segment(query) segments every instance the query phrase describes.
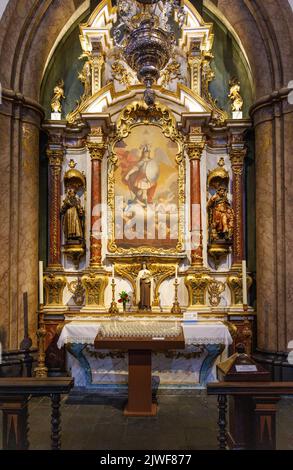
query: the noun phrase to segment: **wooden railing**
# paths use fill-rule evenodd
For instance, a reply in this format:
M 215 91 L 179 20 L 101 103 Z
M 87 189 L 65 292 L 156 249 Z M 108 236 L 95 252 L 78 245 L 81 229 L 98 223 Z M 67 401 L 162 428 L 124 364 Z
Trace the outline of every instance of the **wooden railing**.
M 218 439 L 220 450 L 225 450 L 229 447 L 241 449 L 276 450 L 276 422 L 277 402 L 284 396 L 288 396 L 293 395 L 293 382 L 220 382 L 218 383 L 212 383 L 207 385 L 207 395 L 218 395 L 218 405 L 219 415 L 218 424 L 219 428 Z M 235 407 L 236 412 L 233 418 L 233 423 L 229 422 L 229 431 L 227 431 L 227 412 L 228 406 L 227 397 L 231 397 L 235 401 L 230 405 Z M 231 435 L 231 425 L 236 432 L 237 437 Z
M 61 447 L 61 422 L 60 403 L 62 394 L 68 394 L 74 385 L 74 379 L 66 377 L 56 377 L 40 379 L 41 378 L 28 378 L 0 378 L 0 408 L 3 412 L 3 449 L 8 450 L 26 450 L 29 448 L 28 431 L 28 406 L 29 400 L 33 397 L 38 397 L 47 396 L 51 398 L 52 409 L 51 418 L 51 450 L 59 450 Z

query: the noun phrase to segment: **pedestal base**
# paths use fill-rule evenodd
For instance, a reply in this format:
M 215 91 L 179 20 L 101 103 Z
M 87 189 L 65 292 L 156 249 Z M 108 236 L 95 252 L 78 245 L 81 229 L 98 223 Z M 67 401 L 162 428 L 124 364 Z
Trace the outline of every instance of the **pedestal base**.
M 232 114 L 233 119 L 237 120 L 242 119 L 243 119 L 243 112 L 241 111 L 234 111 Z
M 156 403 L 152 403 L 150 411 L 132 411 L 128 409 L 128 402 L 124 410 L 124 416 L 131 417 L 146 417 L 148 416 L 153 417 L 157 415 L 157 412 L 158 406 Z
M 55 121 L 59 121 L 62 120 L 62 114 L 60 113 L 51 113 L 51 120 Z

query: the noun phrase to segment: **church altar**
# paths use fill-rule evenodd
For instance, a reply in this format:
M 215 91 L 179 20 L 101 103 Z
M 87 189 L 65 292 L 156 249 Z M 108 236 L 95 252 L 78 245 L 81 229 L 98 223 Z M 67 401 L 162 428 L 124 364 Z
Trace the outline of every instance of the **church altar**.
M 57 344 L 59 348 L 66 347 L 67 355 L 67 368 L 75 379 L 75 387 L 83 389 L 100 389 L 105 388 L 118 389 L 125 388 L 127 384 L 128 356 L 126 352 L 109 350 L 97 351 L 94 347 L 95 338 L 103 329 L 104 325 L 114 325 L 119 324 L 123 325 L 135 324 L 137 330 L 140 326 L 152 326 L 151 334 L 157 331 L 160 336 L 160 325 L 173 325 L 174 332 L 181 325 L 183 330 L 186 349 L 177 351 L 153 352 L 152 364 L 153 388 L 203 388 L 207 382 L 217 381 L 215 368 L 217 361 L 227 359 L 228 347 L 233 343 L 228 327 L 219 321 L 202 321 L 192 324 L 185 324 L 176 317 L 142 317 L 139 321 L 133 316 L 123 316 L 115 318 L 104 316 L 98 320 L 90 317 L 82 319 L 78 318 L 65 324 L 62 330 Z
M 62 106 L 68 95 L 61 80 L 53 90 L 52 115 L 42 126 L 48 137 L 46 149 L 48 180 L 46 263 L 40 275 L 40 326 L 38 334 L 46 352 L 46 366 L 41 349 L 39 373 L 64 373 L 66 368 L 72 371 L 78 386 L 127 386 L 127 354 L 117 351 L 94 351 L 93 340 L 102 322 L 124 314 L 135 317 L 138 326 L 149 320 L 165 320 L 170 315 L 180 321 L 184 312 L 198 312 L 199 322 L 193 326 L 184 326 L 185 350 L 153 354 L 153 379 L 162 386 L 195 386 L 215 379 L 213 368 L 215 361 L 232 341 L 224 322 L 233 330 L 232 353 L 240 342 L 249 354 L 252 348 L 255 311 L 251 305 L 250 289 L 253 280 L 246 268 L 246 251 L 245 182 L 246 134 L 251 125 L 250 119 L 243 119 L 239 80 L 235 79 L 229 95 L 238 112 L 230 115 L 218 106 L 208 89 L 214 75 L 212 68 L 214 34 L 210 23 L 206 23 L 188 0 L 183 0 L 185 21 L 179 25 L 177 15 L 172 19 L 176 34 L 176 46 L 169 58 L 169 48 L 163 48 L 167 61 L 151 88 L 147 88 L 126 57 L 116 52 L 114 31 L 119 23 L 116 7 L 110 1 L 102 0 L 86 22 L 80 25 L 81 71 L 79 76 L 85 91 L 75 107 L 62 119 Z M 142 23 L 147 27 L 149 16 Z M 161 15 L 157 21 L 163 25 Z M 60 116 L 56 120 L 56 108 Z

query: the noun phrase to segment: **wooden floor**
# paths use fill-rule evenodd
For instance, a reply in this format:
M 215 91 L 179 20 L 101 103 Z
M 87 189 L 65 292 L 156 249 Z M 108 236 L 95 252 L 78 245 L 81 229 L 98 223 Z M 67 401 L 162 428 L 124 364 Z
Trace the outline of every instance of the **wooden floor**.
M 67 398 L 62 399 L 62 449 L 107 450 L 161 449 L 172 450 L 204 450 L 217 448 L 216 432 L 217 426 L 217 406 L 215 397 L 207 397 L 203 394 L 199 396 L 186 396 L 182 395 L 163 395 L 159 397 L 159 412 L 156 418 L 127 418 L 123 416 L 122 411 L 126 398 L 108 398 L 89 396 L 79 397 L 77 401 L 71 400 L 71 404 L 66 404 Z M 50 403 L 47 398 L 31 400 L 30 409 L 30 430 L 29 437 L 32 449 L 49 449 L 50 443 Z M 280 401 L 277 426 L 278 433 L 278 449 L 293 450 L 293 398 Z M 1 425 L 0 435 L 3 430 Z

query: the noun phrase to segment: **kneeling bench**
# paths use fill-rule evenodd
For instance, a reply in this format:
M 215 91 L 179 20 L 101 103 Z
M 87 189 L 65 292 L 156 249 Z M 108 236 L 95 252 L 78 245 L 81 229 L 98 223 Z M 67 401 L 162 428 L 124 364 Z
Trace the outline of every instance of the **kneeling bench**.
M 28 433 L 28 403 L 31 397 L 35 397 L 50 396 L 52 405 L 51 424 L 51 450 L 59 450 L 61 447 L 61 429 L 60 396 L 63 394 L 68 394 L 74 385 L 74 379 L 70 377 L 33 378 L 0 378 L 0 408 L 3 412 L 3 450 L 26 450 L 29 448 Z

